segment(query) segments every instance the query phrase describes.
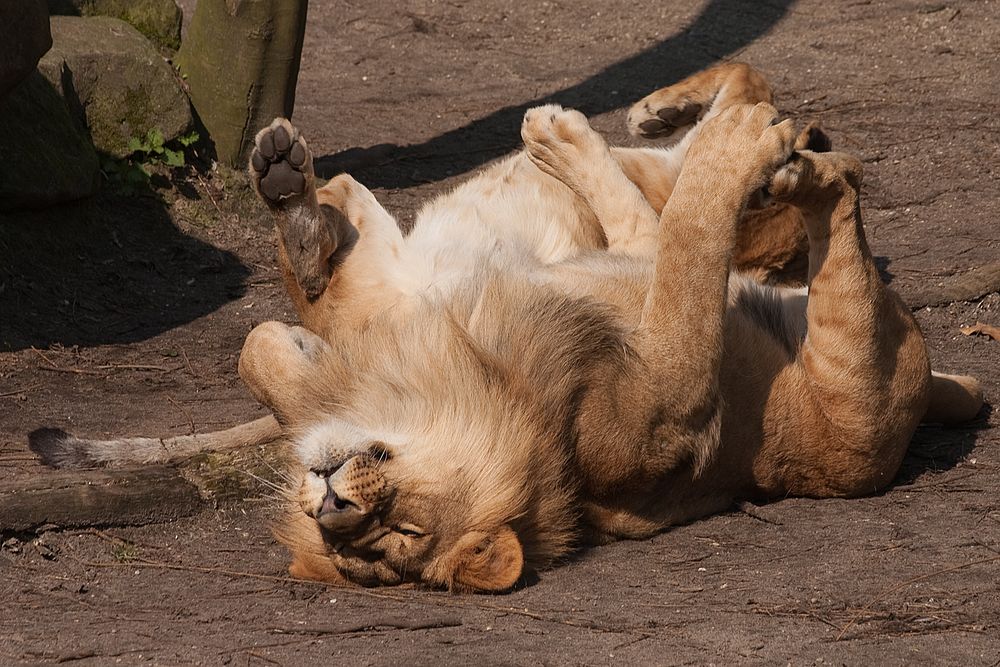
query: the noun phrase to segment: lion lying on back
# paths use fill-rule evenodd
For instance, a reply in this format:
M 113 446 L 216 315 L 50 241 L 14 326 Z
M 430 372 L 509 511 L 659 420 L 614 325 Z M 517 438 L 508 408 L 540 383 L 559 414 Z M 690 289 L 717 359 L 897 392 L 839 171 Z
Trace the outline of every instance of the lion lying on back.
M 817 131 L 796 135 L 789 121 L 775 124 L 768 85 L 751 67 L 727 63 L 655 93 L 632 108 L 629 125 L 647 135 L 682 135 L 670 149 L 610 149 L 578 113 L 549 105 L 528 111 L 521 131 L 527 149 L 427 205 L 407 238 L 369 191 L 345 174 L 316 190 L 307 143 L 286 120 L 259 133 L 250 168 L 257 190 L 276 215 L 286 283 L 306 328 L 266 322 L 250 332 L 240 359 L 240 374 L 256 397 L 270 407 L 293 443 L 300 464 L 296 501 L 279 533 L 295 555 L 290 571 L 297 576 L 370 585 L 418 582 L 460 590 L 500 591 L 583 543 L 649 536 L 674 524 L 726 509 L 738 498 L 857 496 L 889 485 L 921 418 L 958 421 L 976 415 L 983 398 L 973 378 L 931 374 L 924 342 L 910 311 L 880 281 L 863 234 L 859 205 L 860 163 L 847 155 L 827 152 Z M 32 444 L 49 462 L 65 465 L 164 460 L 160 439 L 87 441 L 51 431 L 35 433 Z M 268 418 L 221 433 L 172 439 L 173 457 L 275 436 L 279 426 Z M 787 279 L 807 253 L 806 290 L 764 286 Z

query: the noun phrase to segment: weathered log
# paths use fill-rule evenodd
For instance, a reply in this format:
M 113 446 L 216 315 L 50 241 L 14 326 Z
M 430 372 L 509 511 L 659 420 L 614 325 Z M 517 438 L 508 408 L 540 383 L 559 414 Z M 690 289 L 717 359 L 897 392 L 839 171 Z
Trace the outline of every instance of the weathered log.
M 184 479 L 177 470 L 163 465 L 123 470 L 84 470 L 47 472 L 31 479 L 0 483 L 0 531 L 25 532 L 49 525 L 66 528 L 100 526 L 143 525 L 168 521 L 194 514 L 203 504 L 195 486 Z
M 971 301 L 990 293 L 1000 291 L 1000 262 L 995 262 L 946 278 L 936 285 L 931 285 L 920 290 L 905 300 L 913 310 L 928 306 L 936 306 L 959 301 Z
M 243 167 L 256 132 L 277 116 L 291 118 L 306 21 L 308 0 L 199 0 L 176 61 L 189 86 L 192 104 L 214 143 L 218 159 L 235 167 Z

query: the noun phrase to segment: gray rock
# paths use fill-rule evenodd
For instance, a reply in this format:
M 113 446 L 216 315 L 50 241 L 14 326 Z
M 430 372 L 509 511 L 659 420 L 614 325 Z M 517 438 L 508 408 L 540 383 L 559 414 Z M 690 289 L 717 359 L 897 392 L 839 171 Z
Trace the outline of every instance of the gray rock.
M 39 59 L 52 45 L 45 0 L 18 0 L 0 2 L 0 63 L 0 100 L 34 70 Z
M 89 196 L 96 191 L 99 181 L 98 157 L 89 139 L 71 118 L 60 95 L 49 82 L 37 72 L 33 73 L 0 102 L 0 123 L 5 129 L 0 135 L 0 204 L 0 210 L 43 207 Z
M 51 14 L 79 16 L 107 16 L 121 19 L 127 22 L 156 44 L 175 50 L 180 47 L 182 12 L 174 0 L 48 0 L 48 9 Z
M 121 20 L 104 17 L 87 18 L 55 16 L 50 19 L 54 47 L 39 61 L 38 69 L 62 94 L 70 110 L 88 129 L 98 151 L 117 157 L 128 155 L 128 139 L 145 137 L 150 128 L 158 128 L 167 142 L 189 132 L 193 122 L 189 103 L 172 68 L 137 30 Z

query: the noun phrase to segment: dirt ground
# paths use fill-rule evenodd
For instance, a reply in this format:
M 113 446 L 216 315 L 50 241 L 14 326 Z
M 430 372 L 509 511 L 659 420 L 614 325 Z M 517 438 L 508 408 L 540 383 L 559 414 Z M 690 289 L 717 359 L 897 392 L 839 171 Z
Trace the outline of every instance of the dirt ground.
M 346 661 L 350 664 L 1000 664 L 1000 420 L 994 412 L 961 429 L 921 428 L 893 488 L 879 496 L 849 501 L 792 499 L 699 521 L 648 541 L 620 543 L 588 551 L 508 595 L 464 597 L 426 591 L 333 589 L 284 579 L 287 557 L 267 528 L 275 503 L 261 487 L 171 524 L 9 535 L 0 553 L 0 664 L 304 664 Z M 886 278 L 904 298 L 944 277 L 1000 260 L 1000 124 L 994 111 L 1000 84 L 1000 4 L 983 0 L 934 2 L 793 0 L 640 3 L 488 0 L 374 2 L 326 0 L 311 5 L 295 116 L 328 176 L 347 168 L 406 222 L 430 196 L 447 190 L 479 166 L 517 147 L 519 119 L 527 107 L 553 100 L 583 109 L 613 142 L 627 144 L 623 108 L 648 92 L 722 59 L 739 58 L 762 68 L 774 81 L 779 109 L 795 118 L 822 120 L 837 146 L 860 154 L 866 165 L 865 207 L 868 237 Z M 0 217 L 0 473 L 6 481 L 46 474 L 24 446 L 29 430 L 50 425 L 90 436 L 208 431 L 264 414 L 243 388 L 236 373 L 236 358 L 245 334 L 261 320 L 295 318 L 281 287 L 269 223 L 234 175 L 189 172 L 151 197 L 105 195 L 79 206 Z M 980 321 L 1000 325 L 1000 294 L 918 311 L 936 369 L 978 375 L 992 402 L 1000 393 L 1000 342 L 959 333 L 959 327 Z

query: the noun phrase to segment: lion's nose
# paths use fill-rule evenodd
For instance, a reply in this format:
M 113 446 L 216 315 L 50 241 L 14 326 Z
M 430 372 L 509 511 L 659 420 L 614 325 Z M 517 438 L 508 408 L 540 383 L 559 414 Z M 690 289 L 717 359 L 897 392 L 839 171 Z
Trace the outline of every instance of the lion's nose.
M 349 508 L 358 509 L 357 505 L 349 500 L 342 498 L 328 485 L 327 489 L 327 493 L 324 498 L 320 513 L 321 515 L 330 512 L 340 512 Z

